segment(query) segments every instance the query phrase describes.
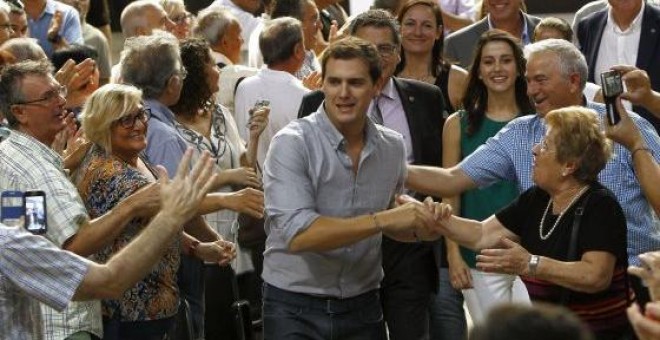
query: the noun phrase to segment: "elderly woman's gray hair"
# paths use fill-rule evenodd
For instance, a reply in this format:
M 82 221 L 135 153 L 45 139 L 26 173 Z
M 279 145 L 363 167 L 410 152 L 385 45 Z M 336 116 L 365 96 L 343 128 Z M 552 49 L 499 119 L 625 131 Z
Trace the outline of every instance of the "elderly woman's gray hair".
M 35 61 L 47 59 L 46 54 L 38 43 L 36 39 L 32 38 L 14 38 L 5 42 L 0 46 L 0 50 L 8 52 L 15 58 L 14 62 L 17 62 L 29 60 L 33 60 Z
M 546 53 L 553 53 L 559 57 L 559 65 L 563 78 L 568 79 L 573 74 L 578 74 L 580 77 L 580 88 L 584 89 L 588 76 L 588 69 L 585 57 L 572 43 L 562 39 L 547 39 L 525 46 L 524 50 L 526 58 L 529 60 L 531 56 Z
M 111 153 L 111 131 L 112 123 L 125 116 L 129 115 L 138 108 L 142 101 L 142 91 L 135 87 L 130 85 L 120 84 L 106 84 L 98 89 L 89 97 L 84 106 L 81 116 L 81 126 L 86 135 L 89 140 L 103 148 L 107 153 Z
M 263 58 L 265 64 L 272 66 L 286 61 L 294 54 L 296 45 L 303 44 L 303 34 L 301 24 L 299 20 L 289 17 L 283 17 L 268 21 L 264 24 L 264 28 L 259 37 L 259 45 Z
M 201 11 L 198 16 L 197 24 L 193 30 L 193 35 L 198 36 L 206 40 L 212 46 L 216 46 L 221 39 L 223 38 L 229 25 L 233 22 L 238 22 L 236 17 L 226 9 L 222 8 L 211 8 Z
M 159 97 L 164 91 L 170 78 L 178 72 L 181 64 L 178 41 L 173 35 L 165 32 L 158 32 L 150 36 L 141 36 L 130 38 L 126 41 L 124 50 L 121 57 L 121 77 L 124 82 L 136 86 L 142 90 L 146 99 L 154 99 Z
M 577 163 L 577 168 L 573 175 L 579 182 L 589 183 L 597 180 L 597 175 L 605 166 L 611 155 L 611 143 L 601 128 L 597 113 L 590 109 L 579 106 L 572 106 L 558 109 L 549 112 L 545 117 L 546 124 L 556 133 L 555 142 L 557 160 L 562 163 L 572 161 Z

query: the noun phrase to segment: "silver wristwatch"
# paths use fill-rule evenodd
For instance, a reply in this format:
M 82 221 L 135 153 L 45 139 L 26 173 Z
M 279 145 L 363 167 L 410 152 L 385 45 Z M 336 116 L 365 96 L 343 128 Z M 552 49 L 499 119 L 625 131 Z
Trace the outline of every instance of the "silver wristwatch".
M 537 269 L 539 264 L 540 256 L 538 255 L 531 255 L 530 259 L 528 264 L 529 276 L 536 276 Z

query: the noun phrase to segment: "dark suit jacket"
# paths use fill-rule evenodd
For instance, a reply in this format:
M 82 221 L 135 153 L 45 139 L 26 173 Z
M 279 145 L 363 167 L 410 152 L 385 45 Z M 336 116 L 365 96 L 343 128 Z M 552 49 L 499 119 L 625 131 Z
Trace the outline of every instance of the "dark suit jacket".
M 456 62 L 462 67 L 467 69 L 472 62 L 474 50 L 481 35 L 489 29 L 487 16 L 481 20 L 457 31 L 446 37 L 444 44 L 444 58 L 451 62 Z M 541 19 L 537 17 L 522 13 L 524 18 L 527 23 L 527 32 L 530 39 L 533 39 L 533 33 L 535 28 Z
M 398 78 L 394 77 L 394 83 L 403 106 L 409 126 L 412 140 L 414 164 L 440 166 L 442 159 L 442 128 L 447 114 L 444 97 L 438 87 L 417 81 Z M 395 286 L 405 286 L 404 290 L 416 290 L 420 294 L 425 294 L 436 291 L 438 286 L 438 255 L 434 251 L 433 242 L 413 243 L 402 243 L 383 237 L 383 267 L 385 275 L 382 287 Z M 324 94 L 320 91 L 314 91 L 304 96 L 298 114 L 299 119 L 316 111 L 323 102 Z
M 638 56 L 635 66 L 646 71 L 650 77 L 652 89 L 660 92 L 660 68 L 658 64 L 660 60 L 660 8 L 646 3 L 642 19 L 642 25 L 638 50 Z M 589 15 L 578 23 L 577 37 L 580 44 L 581 51 L 585 55 L 589 69 L 588 80 L 594 82 L 599 75 L 594 74 L 603 33 L 606 25 L 609 10 L 605 9 Z M 656 129 L 656 131 L 660 131 L 660 120 L 648 111 L 640 106 L 633 106 L 634 110 L 652 123 Z

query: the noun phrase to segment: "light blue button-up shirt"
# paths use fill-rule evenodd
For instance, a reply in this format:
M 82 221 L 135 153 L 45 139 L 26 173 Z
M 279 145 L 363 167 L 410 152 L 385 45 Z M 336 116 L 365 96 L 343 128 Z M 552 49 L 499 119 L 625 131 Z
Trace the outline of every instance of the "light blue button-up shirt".
M 152 115 L 148 122 L 147 137 L 147 146 L 144 153 L 148 161 L 154 165 L 161 165 L 166 168 L 169 178 L 175 177 L 180 162 L 188 147 L 186 142 L 175 128 L 175 115 L 168 107 L 156 100 L 152 99 L 144 100 L 145 106 L 150 109 Z
M 58 34 L 70 44 L 83 44 L 82 31 L 78 12 L 72 7 L 63 3 L 53 0 L 47 0 L 45 8 L 39 17 L 35 20 L 28 17 L 28 23 L 29 33 L 31 37 L 37 39 L 39 44 L 50 59 L 54 51 L 52 44 L 47 38 L 47 33 L 52 21 L 54 15 L 56 11 L 62 11 L 62 25 Z
M 320 216 L 342 218 L 355 217 L 387 209 L 395 194 L 402 191 L 406 169 L 405 151 L 401 135 L 394 131 L 375 124 L 368 118 L 365 133 L 365 144 L 360 156 L 358 172 L 354 173 L 351 160 L 346 151 L 346 140 L 330 121 L 325 112 L 322 105 L 316 113 L 290 123 L 273 138 L 265 163 L 264 178 L 266 213 L 265 227 L 268 235 L 264 257 L 263 279 L 269 284 L 288 291 L 341 298 L 348 298 L 378 288 L 383 275 L 381 260 L 381 235 L 377 234 L 350 245 L 329 251 L 292 253 L 288 250 L 288 246 L 294 237 L 308 228 Z
M 532 173 L 532 148 L 545 134 L 545 123 L 538 115 L 517 118 L 508 124 L 473 153 L 462 161 L 459 166 L 468 176 L 480 186 L 486 186 L 502 179 L 518 182 L 520 193 L 533 186 Z M 651 208 L 644 195 L 634 171 L 632 158 L 630 152 L 619 144 L 615 143 L 612 157 L 598 176 L 600 182 L 614 193 L 622 207 L 627 221 L 627 251 L 630 265 L 640 265 L 638 254 L 660 249 L 660 238 L 655 226 Z M 660 139 L 650 123 L 636 114 L 631 113 L 631 117 L 639 128 L 642 135 L 657 161 L 660 159 Z M 597 111 L 602 122 L 605 113 L 605 105 L 588 102 L 588 107 Z

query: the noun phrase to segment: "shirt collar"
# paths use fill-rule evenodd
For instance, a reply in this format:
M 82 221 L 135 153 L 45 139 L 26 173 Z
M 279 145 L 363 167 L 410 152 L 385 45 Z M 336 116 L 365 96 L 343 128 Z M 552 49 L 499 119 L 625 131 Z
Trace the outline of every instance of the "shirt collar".
M 392 99 L 396 98 L 396 92 L 395 94 L 396 89 L 394 85 L 394 81 L 393 80 L 391 76 L 385 85 L 382 89 L 380 93 L 380 95 L 389 98 L 387 99 Z
M 56 1 L 48 0 L 46 1 L 46 5 L 43 12 L 42 13 L 39 17 L 40 17 L 47 13 L 47 14 L 54 15 L 57 9 L 57 4 L 54 2 Z
M 151 111 L 152 117 L 157 119 L 162 122 L 168 124 L 166 125 L 174 126 L 175 122 L 175 117 L 173 112 L 166 106 L 157 100 L 153 99 L 145 99 L 145 104 Z
M 318 118 L 319 126 L 322 132 L 328 139 L 335 150 L 345 150 L 345 138 L 333 124 L 328 117 L 324 109 L 325 101 L 324 101 L 314 115 L 317 120 Z M 367 117 L 365 128 L 365 150 L 369 149 L 373 145 L 375 144 L 376 140 L 380 136 L 380 132 L 373 121 Z
M 50 147 L 42 143 L 32 136 L 21 132 L 16 130 L 10 130 L 8 138 L 3 143 L 7 143 L 12 142 L 16 144 L 20 145 L 33 152 L 38 152 L 42 157 L 46 159 L 60 169 L 63 169 L 63 164 L 62 157 Z
M 522 21 L 523 25 L 522 34 L 520 38 L 523 45 L 526 45 L 531 43 L 531 41 L 528 32 L 528 26 L 527 21 L 525 17 L 522 12 L 519 12 L 519 16 Z M 488 14 L 487 19 L 489 29 L 496 29 L 496 27 L 494 27 L 489 15 Z
M 607 25 L 611 26 L 614 33 L 619 34 L 623 34 L 623 35 L 635 32 L 641 30 L 642 23 L 642 19 L 645 8 L 645 2 L 643 0 L 639 11 L 633 20 L 630 26 L 626 30 L 622 30 L 612 19 L 612 7 L 608 4 L 608 8 Z

